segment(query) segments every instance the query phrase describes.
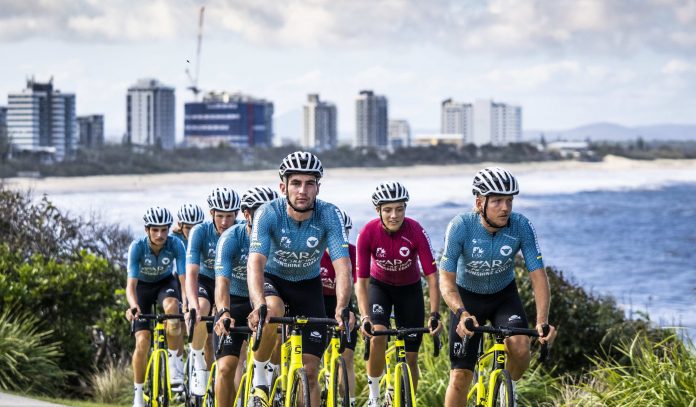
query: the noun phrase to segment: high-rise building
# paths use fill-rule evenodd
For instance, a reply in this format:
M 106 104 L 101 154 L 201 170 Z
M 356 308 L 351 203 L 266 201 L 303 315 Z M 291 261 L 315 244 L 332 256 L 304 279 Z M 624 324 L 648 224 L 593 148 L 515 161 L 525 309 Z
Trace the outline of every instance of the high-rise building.
M 8 108 L 5 106 L 0 106 L 0 137 L 2 137 L 6 135 L 7 131 L 7 112 Z
M 75 108 L 75 95 L 61 92 L 53 87 L 53 78 L 46 83 L 38 83 L 33 78 L 28 80 L 26 88 L 18 93 L 12 93 L 8 95 L 7 125 L 8 136 L 14 148 L 19 151 L 38 152 L 46 153 L 59 161 L 73 154 L 76 148 L 76 140 L 77 134 Z
M 443 101 L 441 105 L 441 134 L 458 134 L 462 136 L 462 144 L 471 143 L 473 140 L 473 109 L 471 104 L 461 103 L 454 102 L 451 98 Z
M 495 146 L 503 146 L 513 142 L 521 142 L 522 138 L 522 112 L 520 107 L 501 103 L 496 103 L 491 100 L 476 100 L 474 107 L 473 143 L 479 146 L 486 144 L 491 144 Z
M 386 97 L 374 94 L 372 90 L 361 91 L 356 101 L 356 136 L 355 145 L 358 147 L 388 147 L 388 102 Z
M 337 147 L 337 113 L 336 106 L 332 103 L 321 101 L 318 94 L 308 94 L 307 103 L 304 107 L 304 123 L 303 146 L 308 148 L 325 149 L 331 149 Z
M 389 120 L 389 146 L 393 148 L 404 147 L 411 147 L 411 131 L 410 126 L 407 120 L 394 119 L 396 120 Z
M 269 101 L 238 93 L 231 94 L 226 92 L 210 92 L 204 96 L 201 102 L 189 102 L 185 104 L 184 133 L 184 140 L 187 145 L 202 147 L 216 146 L 222 144 L 240 147 L 263 146 L 272 146 L 273 140 L 273 122 L 274 104 Z
M 174 88 L 166 86 L 155 79 L 148 78 L 139 80 L 128 89 L 126 101 L 127 121 L 127 131 L 126 136 L 129 143 L 142 146 L 158 146 L 165 149 L 171 149 L 175 147 L 175 92 Z
M 81 116 L 77 117 L 77 120 L 79 132 L 79 146 L 82 148 L 96 149 L 102 147 L 104 143 L 104 115 L 89 115 L 87 116 Z

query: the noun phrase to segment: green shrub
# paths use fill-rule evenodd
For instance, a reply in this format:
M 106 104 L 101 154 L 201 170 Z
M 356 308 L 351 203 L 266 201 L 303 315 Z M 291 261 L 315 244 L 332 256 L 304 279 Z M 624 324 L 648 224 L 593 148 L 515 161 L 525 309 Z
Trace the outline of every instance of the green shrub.
M 41 322 L 37 316 L 23 311 L 16 311 L 12 308 L 5 308 L 0 315 L 0 389 L 10 391 L 32 393 L 36 392 L 53 395 L 57 394 L 67 374 L 60 369 L 58 362 L 61 356 L 60 344 L 56 342 L 51 342 L 52 331 L 40 329 L 47 323 Z
M 130 365 L 109 363 L 103 370 L 93 373 L 90 377 L 90 383 L 93 394 L 92 396 L 93 400 L 99 403 L 110 404 L 129 404 L 132 400 L 133 395 L 132 391 L 133 375 Z

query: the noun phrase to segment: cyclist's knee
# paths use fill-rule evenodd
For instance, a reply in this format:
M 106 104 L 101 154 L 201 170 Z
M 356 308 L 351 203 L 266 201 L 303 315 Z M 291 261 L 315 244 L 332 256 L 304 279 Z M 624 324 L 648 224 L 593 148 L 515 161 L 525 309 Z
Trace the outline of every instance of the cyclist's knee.
M 150 345 L 150 337 L 149 332 L 145 333 L 138 335 L 136 335 L 135 346 L 135 353 L 145 353 L 149 351 Z
M 305 371 L 310 381 L 316 381 L 318 376 L 319 368 L 319 363 L 320 359 L 318 357 L 311 355 L 303 355 L 303 363 Z
M 181 330 L 181 325 L 180 321 L 176 320 L 169 320 L 167 323 L 167 333 L 172 336 L 178 336 L 182 333 Z
M 373 336 L 371 340 L 371 344 L 370 344 L 372 349 L 377 350 L 386 349 L 387 337 L 383 336 Z
M 172 297 L 168 297 L 163 300 L 162 305 L 165 314 L 178 314 L 179 312 L 179 303 L 178 299 Z M 175 320 L 170 320 L 167 322 L 171 322 Z
M 469 370 L 463 369 L 452 369 L 450 372 L 450 376 L 449 387 L 454 391 L 458 393 L 465 392 L 468 388 L 473 376 L 473 372 Z
M 285 305 L 280 298 L 275 296 L 270 296 L 272 297 L 267 297 L 267 301 L 268 311 L 269 315 L 273 317 L 281 317 L 285 315 Z
M 222 358 L 218 360 L 216 364 L 216 368 L 221 376 L 225 378 L 233 378 L 236 372 L 237 362 L 237 358 L 232 356 L 228 356 Z
M 507 345 L 507 351 L 510 358 L 514 360 L 518 363 L 524 364 L 528 364 L 531 357 L 529 345 L 528 341 L 510 341 Z

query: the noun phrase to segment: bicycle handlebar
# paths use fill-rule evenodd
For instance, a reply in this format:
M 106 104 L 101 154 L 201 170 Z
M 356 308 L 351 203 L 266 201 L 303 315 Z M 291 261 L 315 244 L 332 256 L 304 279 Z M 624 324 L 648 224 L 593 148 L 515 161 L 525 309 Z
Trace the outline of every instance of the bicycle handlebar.
M 193 341 L 193 334 L 196 323 L 196 319 L 197 313 L 196 309 L 191 308 L 189 311 L 189 319 L 187 329 L 189 341 Z M 199 320 L 206 322 L 214 322 L 216 317 L 212 316 L 201 316 Z
M 525 335 L 531 337 L 545 337 L 550 333 L 550 328 L 548 324 L 542 324 L 542 335 L 535 329 L 511 327 L 494 327 L 486 325 L 477 327 L 473 326 L 473 319 L 468 318 L 464 320 L 466 329 L 472 332 L 483 333 L 487 333 L 504 337 L 507 337 L 517 335 Z M 549 348 L 548 343 L 543 343 L 540 350 L 539 361 L 544 363 L 548 358 Z M 462 338 L 464 343 L 465 338 Z M 463 347 L 466 344 L 462 343 Z
M 220 355 L 224 343 L 227 337 L 228 337 L 232 334 L 250 334 L 252 333 L 251 329 L 247 326 L 235 327 L 231 327 L 231 319 L 226 317 L 223 321 L 224 327 L 227 333 L 220 336 L 217 348 L 215 352 L 216 357 Z
M 184 314 L 139 314 L 138 318 L 134 318 L 131 322 L 131 328 L 130 333 L 132 337 L 135 332 L 135 325 L 136 321 L 141 320 L 155 320 L 159 322 L 162 322 L 166 320 L 175 319 L 180 320 L 184 320 Z M 134 316 L 137 311 L 137 308 L 132 308 L 131 312 Z
M 259 307 L 259 320 L 253 343 L 252 349 L 254 352 L 258 350 L 259 346 L 260 346 L 263 328 L 265 324 L 265 320 L 267 315 L 267 305 L 264 304 Z
M 372 330 L 372 327 L 370 323 L 369 330 L 372 336 L 395 336 L 402 338 L 410 334 L 421 334 L 430 333 L 430 328 L 426 327 L 412 328 L 405 328 L 389 329 L 376 331 Z M 439 335 L 433 337 L 434 344 L 433 353 L 433 357 L 438 357 L 442 344 Z M 370 338 L 365 337 L 365 345 L 364 360 L 368 360 L 370 353 Z

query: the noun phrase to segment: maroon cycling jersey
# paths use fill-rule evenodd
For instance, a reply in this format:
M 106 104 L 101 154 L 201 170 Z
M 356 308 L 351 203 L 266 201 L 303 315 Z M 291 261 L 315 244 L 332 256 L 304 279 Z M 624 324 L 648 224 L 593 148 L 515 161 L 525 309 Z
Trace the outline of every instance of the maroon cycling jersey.
M 364 226 L 357 238 L 357 274 L 359 278 L 366 278 L 371 277 L 383 283 L 396 286 L 413 284 L 420 281 L 420 268 L 426 276 L 436 272 L 436 268 L 429 237 L 419 223 L 410 218 L 406 217 L 400 229 L 392 233 L 386 231 L 383 227 L 380 219 L 375 219 Z M 419 258 L 421 268 L 417 265 Z
M 332 263 L 331 258 L 327 251 L 325 251 L 320 262 L 320 273 L 323 289 L 323 295 L 328 296 L 336 296 L 335 286 L 336 288 L 335 274 L 335 270 Z M 349 256 L 350 256 L 353 281 L 354 283 L 356 280 L 356 273 L 355 269 L 356 259 L 356 246 L 350 243 L 349 248 Z

